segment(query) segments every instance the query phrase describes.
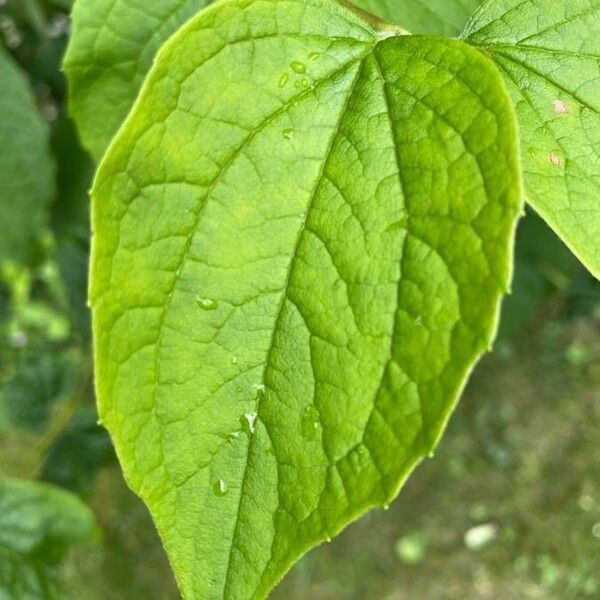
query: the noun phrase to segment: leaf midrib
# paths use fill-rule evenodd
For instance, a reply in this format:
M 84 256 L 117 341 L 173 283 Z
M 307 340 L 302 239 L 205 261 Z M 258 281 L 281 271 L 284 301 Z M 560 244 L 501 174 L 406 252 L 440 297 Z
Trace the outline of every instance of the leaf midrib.
M 331 135 L 322 163 L 322 167 L 315 180 L 315 186 L 310 196 L 306 211 L 307 219 L 311 209 L 324 175 L 332 149 L 339 134 L 340 128 L 357 86 L 360 80 L 366 56 L 356 61 L 357 71 L 353 81 L 349 88 L 347 97 L 340 111 L 336 126 Z M 275 313 L 275 320 L 262 375 L 263 382 L 270 367 L 275 337 L 279 329 L 279 325 L 284 305 L 287 298 L 287 292 L 293 271 L 293 266 L 305 229 L 305 221 L 303 221 L 299 229 L 292 251 L 286 274 L 286 278 L 282 287 L 281 297 Z M 250 457 L 256 434 L 249 436 L 249 440 L 238 506 L 226 572 L 224 587 L 224 597 L 226 597 L 230 584 L 231 562 L 239 525 L 239 508 L 244 497 L 244 489 L 246 484 Z M 261 400 L 259 396 L 255 410 L 259 421 Z M 262 576 L 268 568 L 266 566 Z M 261 578 L 259 586 L 263 583 Z

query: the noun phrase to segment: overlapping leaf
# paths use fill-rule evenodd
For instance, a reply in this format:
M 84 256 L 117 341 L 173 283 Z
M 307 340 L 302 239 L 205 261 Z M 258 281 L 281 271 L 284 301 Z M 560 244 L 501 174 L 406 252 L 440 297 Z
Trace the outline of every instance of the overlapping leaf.
M 390 37 L 390 32 L 375 30 L 354 13 L 329 0 L 237 0 L 218 3 L 190 21 L 162 49 L 133 110 L 100 167 L 93 194 L 92 298 L 100 416 L 112 435 L 128 481 L 150 507 L 186 598 L 262 598 L 302 553 L 336 533 L 368 508 L 389 503 L 415 464 L 433 449 L 469 372 L 494 336 L 500 298 L 509 285 L 514 227 L 521 209 L 516 132 L 509 99 L 495 66 L 467 44 L 430 38 Z
M 157 50 L 172 33 L 193 14 L 208 4 L 211 0 L 78 0 L 74 3 L 70 44 L 65 60 L 65 68 L 69 79 L 71 112 L 78 125 L 83 143 L 96 160 L 100 158 L 130 109 Z
M 516 107 L 521 137 L 521 158 L 528 201 L 560 236 L 595 276 L 600 278 L 600 0 L 487 0 L 473 18 L 466 29 L 465 39 L 478 46 L 495 61 L 504 76 Z
M 475 10 L 480 5 L 482 0 L 354 0 L 353 4 L 376 15 L 381 18 L 405 28 L 414 34 L 434 34 L 450 36 L 454 36 L 460 33 Z

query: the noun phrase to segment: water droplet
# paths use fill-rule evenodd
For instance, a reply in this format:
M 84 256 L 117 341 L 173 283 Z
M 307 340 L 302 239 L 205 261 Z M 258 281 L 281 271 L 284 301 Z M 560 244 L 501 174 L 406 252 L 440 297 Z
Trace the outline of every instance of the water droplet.
M 384 511 L 388 511 L 389 509 L 389 503 L 388 505 L 387 503 L 383 505 L 383 509 Z
M 308 440 L 314 440 L 320 426 L 319 420 L 320 420 L 318 412 L 314 406 L 308 406 L 303 412 L 301 419 L 301 433 L 304 438 Z
M 332 539 L 328 534 L 326 537 L 326 541 L 327 543 L 331 543 Z
M 564 101 L 556 99 L 553 103 L 554 112 L 559 115 L 566 115 L 570 114 L 570 108 Z
M 240 433 L 239 431 L 235 431 L 229 434 L 230 441 L 233 441 L 239 438 L 240 437 Z
M 262 399 L 262 398 L 265 394 L 266 389 L 265 385 L 261 383 L 262 384 L 256 384 L 252 387 L 255 393 L 255 398 L 258 400 Z
M 306 71 L 306 66 L 304 63 L 297 61 L 293 61 L 290 65 L 293 71 L 299 74 L 304 74 Z
M 308 88 L 310 85 L 310 80 L 307 78 L 305 77 L 301 79 L 299 83 L 301 89 L 308 89 Z
M 234 355 L 231 359 L 231 363 L 234 365 L 236 365 L 238 362 L 238 358 L 235 356 Z
M 317 60 L 320 56 L 320 53 L 318 52 L 311 52 L 308 56 L 309 60 L 313 61 Z
M 291 140 L 293 136 L 293 129 L 289 128 L 283 130 L 283 137 L 288 140 Z
M 214 310 L 218 307 L 218 303 L 213 298 L 202 297 L 198 296 L 196 299 L 198 306 L 204 310 Z
M 428 456 L 429 459 L 433 459 L 435 455 L 435 452 L 434 451 L 430 451 L 428 455 Z
M 281 88 L 285 87 L 289 80 L 289 74 L 286 72 L 281 75 L 279 82 L 279 87 Z
M 557 154 L 553 153 L 552 152 L 549 156 L 549 162 L 554 166 L 558 166 L 562 165 L 563 162 L 561 158 Z
M 400 219 L 392 223 L 386 228 L 386 232 L 392 232 L 406 229 L 408 224 L 408 214 L 403 211 Z
M 215 495 L 219 496 L 223 496 L 227 493 L 228 489 L 227 483 L 222 479 L 218 479 L 215 483 L 213 487 Z
M 241 417 L 240 421 L 245 432 L 251 434 L 255 433 L 255 425 L 257 417 L 256 411 L 251 413 L 246 413 Z

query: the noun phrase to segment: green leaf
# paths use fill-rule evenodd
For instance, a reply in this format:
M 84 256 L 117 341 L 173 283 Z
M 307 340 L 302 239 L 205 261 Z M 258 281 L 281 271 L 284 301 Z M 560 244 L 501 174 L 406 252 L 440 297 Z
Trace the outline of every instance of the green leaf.
M 465 37 L 471 43 L 477 45 L 496 62 L 505 79 L 516 106 L 521 138 L 521 152 L 527 200 L 559 235 L 576 255 L 596 277 L 600 276 L 600 0 L 488 0 L 476 13 L 465 31 Z
M 55 597 L 54 567 L 61 558 L 68 547 L 74 544 L 96 541 L 98 533 L 94 518 L 89 509 L 76 497 L 69 493 L 49 485 L 30 481 L 0 477 L 0 599 L 36 599 L 45 600 Z
M 449 36 L 454 36 L 460 33 L 477 7 L 481 4 L 482 0 L 352 0 L 352 3 L 369 12 L 381 18 L 404 27 L 414 34 L 433 34 Z
M 36 242 L 46 224 L 48 203 L 53 199 L 54 185 L 54 164 L 48 148 L 48 128 L 39 115 L 32 92 L 25 77 L 0 44 L 0 138 L 2 145 L 0 156 L 0 262 L 9 261 L 28 264 L 35 256 Z
M 83 144 L 97 161 L 101 158 L 109 143 L 129 111 L 135 99 L 157 51 L 168 37 L 191 16 L 212 0 L 146 0 L 142 2 L 134 0 L 75 0 L 72 16 L 72 31 L 64 65 L 69 81 L 69 100 L 71 113 L 77 124 Z
M 500 299 L 509 284 L 515 223 L 522 208 L 515 123 L 505 86 L 492 63 L 465 43 L 434 38 L 389 37 L 337 3 L 325 0 L 240 0 L 219 2 L 191 20 L 163 47 L 132 111 L 99 169 L 93 192 L 92 302 L 99 411 L 112 436 L 128 482 L 151 509 L 185 598 L 262 598 L 304 551 L 335 534 L 369 508 L 389 504 L 414 466 L 434 448 L 470 371 L 494 338 Z

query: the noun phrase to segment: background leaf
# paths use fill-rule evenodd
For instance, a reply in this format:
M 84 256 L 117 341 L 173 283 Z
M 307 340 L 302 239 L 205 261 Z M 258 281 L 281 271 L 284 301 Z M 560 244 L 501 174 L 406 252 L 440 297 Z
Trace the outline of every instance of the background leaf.
M 596 277 L 600 277 L 600 95 L 600 0 L 574 0 L 567 2 L 560 0 L 487 0 L 473 17 L 464 34 L 469 42 L 478 46 L 495 61 L 503 74 L 516 106 L 521 136 L 521 156 L 528 202 L 553 228 L 577 256 Z
M 353 0 L 352 3 L 374 14 L 383 19 L 401 26 L 407 29 L 414 34 L 433 34 L 449 36 L 455 36 L 461 32 L 476 8 L 480 5 L 482 0 Z
M 53 568 L 71 544 L 96 541 L 98 535 L 94 519 L 88 508 L 74 496 L 50 485 L 27 481 L 0 477 L 0 599 L 34 599 L 45 600 L 56 597 Z
M 112 435 L 128 481 L 152 510 L 185 597 L 263 598 L 297 558 L 315 544 L 334 535 L 370 507 L 389 504 L 413 466 L 433 450 L 470 369 L 494 338 L 499 301 L 510 280 L 514 226 L 521 207 L 514 118 L 502 81 L 490 61 L 464 43 L 425 38 L 390 38 L 333 1 L 246 1 L 219 3 L 190 21 L 162 49 L 134 109 L 101 165 L 94 189 L 92 298 L 100 414 Z
M 2 87 L 0 98 L 0 138 L 2 145 L 0 156 L 0 262 L 11 261 L 27 264 L 33 260 L 38 251 L 37 240 L 46 226 L 47 216 L 46 211 L 54 193 L 54 162 L 50 154 L 48 144 L 48 128 L 40 116 L 25 76 L 8 55 L 0 43 L 0 80 Z
M 84 145 L 96 160 L 100 158 L 130 109 L 156 52 L 167 38 L 192 15 L 208 4 L 211 0 L 147 0 L 142 3 L 132 0 L 75 0 L 72 15 L 72 32 L 69 48 L 65 58 L 65 69 L 68 76 L 70 92 L 69 99 L 71 113 L 77 124 Z

